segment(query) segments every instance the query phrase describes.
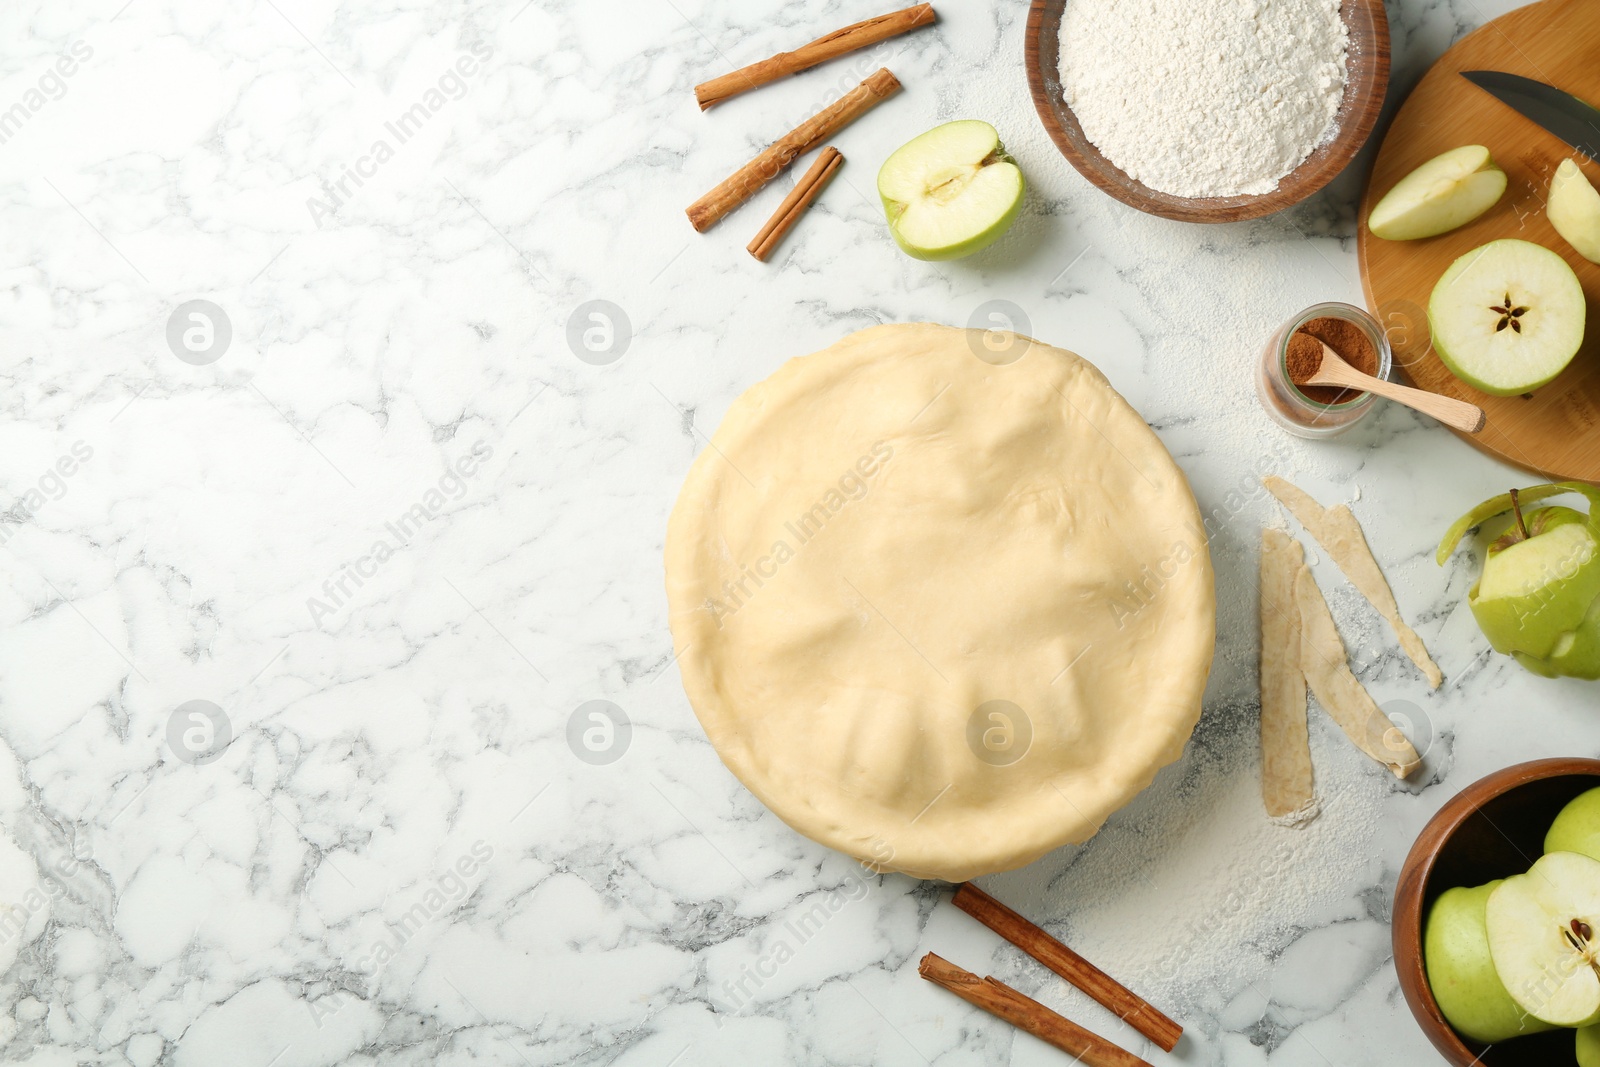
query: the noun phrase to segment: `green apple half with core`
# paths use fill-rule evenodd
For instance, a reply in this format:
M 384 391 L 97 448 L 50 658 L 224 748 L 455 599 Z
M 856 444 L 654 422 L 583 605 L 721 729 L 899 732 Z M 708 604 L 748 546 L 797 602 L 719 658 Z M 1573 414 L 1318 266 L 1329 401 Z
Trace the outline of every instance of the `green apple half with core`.
M 1456 522 L 1441 543 L 1435 559 L 1445 562 L 1468 529 L 1511 511 L 1514 525 L 1489 545 L 1482 575 L 1468 591 L 1468 604 L 1494 650 L 1514 656 L 1525 668 L 1542 675 L 1600 679 L 1600 489 L 1577 482 L 1545 484 L 1511 492 L 1484 502 Z M 1523 504 L 1570 492 L 1584 495 L 1590 502 L 1590 514 L 1559 506 L 1542 507 L 1523 514 Z
M 890 155 L 878 174 L 878 189 L 894 239 L 901 248 L 916 259 L 952 260 L 975 252 L 994 242 L 1013 224 L 1021 209 L 1025 188 L 1021 171 L 1005 152 L 994 126 L 980 120 L 960 120 L 943 124 L 916 137 Z
M 1581 794 L 1565 806 L 1555 819 L 1545 838 L 1544 847 L 1546 852 L 1566 851 L 1579 853 L 1600 860 L 1600 787 Z
M 1600 939 L 1600 860 L 1570 852 L 1554 852 L 1541 857 L 1526 874 L 1505 879 L 1488 897 L 1485 916 L 1488 943 L 1496 972 L 1513 1002 L 1536 1019 L 1559 1026 L 1580 1027 L 1600 1023 Z
M 1511 997 L 1495 971 L 1486 932 L 1486 906 L 1491 893 L 1503 883 L 1498 880 L 1476 888 L 1452 888 L 1441 894 L 1430 910 L 1424 934 L 1424 961 L 1430 989 L 1444 1016 L 1460 1034 L 1489 1045 L 1521 1035 L 1545 1031 L 1554 1027 L 1529 1016 Z
M 1592 262 L 1600 262 L 1600 196 L 1574 160 L 1569 158 L 1560 164 L 1552 179 L 1546 206 L 1547 217 L 1559 234 L 1581 255 Z
M 1435 349 L 1447 368 L 1464 382 L 1491 395 L 1510 396 L 1526 393 L 1551 381 L 1566 368 L 1582 344 L 1586 321 L 1586 302 L 1578 278 L 1561 255 L 1527 241 L 1506 239 L 1490 242 L 1460 257 L 1447 269 L 1432 291 L 1427 311 Z
M 1398 182 L 1375 206 L 1369 216 L 1368 227 L 1375 236 L 1389 240 L 1408 240 L 1430 237 L 1453 230 L 1483 214 L 1499 200 L 1507 185 L 1507 177 L 1484 146 L 1470 145 L 1449 151 L 1426 162 Z

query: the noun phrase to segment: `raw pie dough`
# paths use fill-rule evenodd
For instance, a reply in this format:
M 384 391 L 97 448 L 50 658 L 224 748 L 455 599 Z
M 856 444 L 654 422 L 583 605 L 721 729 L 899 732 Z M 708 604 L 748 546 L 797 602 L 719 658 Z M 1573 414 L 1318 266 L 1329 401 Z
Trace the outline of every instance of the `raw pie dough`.
M 667 527 L 666 574 L 674 645 L 688 697 L 720 757 L 745 785 L 797 831 L 879 868 L 956 881 L 1020 866 L 1063 844 L 1083 841 L 1179 755 L 1196 722 L 1213 650 L 1215 617 L 1212 571 L 1199 511 L 1184 477 L 1153 432 L 1092 365 L 1073 354 L 1002 333 L 1023 355 L 1004 366 L 985 361 L 984 333 L 924 324 L 871 327 L 811 356 L 794 359 L 738 399 L 692 467 Z
M 1342 504 L 1326 510 L 1304 491 L 1276 476 L 1269 476 L 1262 482 L 1294 515 L 1328 553 L 1356 588 L 1391 625 L 1403 650 L 1428 680 L 1431 688 L 1438 689 L 1442 682 L 1442 673 L 1431 658 L 1421 639 L 1403 619 L 1391 588 L 1376 560 L 1358 522 L 1348 507 Z
M 1260 571 L 1260 621 L 1262 637 L 1260 662 L 1262 777 L 1264 802 L 1268 816 L 1297 824 L 1310 821 L 1314 814 L 1313 767 L 1309 745 L 1305 675 L 1301 667 L 1301 610 L 1296 594 L 1296 575 L 1305 568 L 1301 544 L 1277 529 L 1263 529 Z
M 1350 670 L 1345 649 L 1330 612 L 1309 567 L 1302 565 L 1295 576 L 1295 592 L 1301 612 L 1301 666 L 1307 683 L 1321 705 L 1358 748 L 1403 780 L 1422 764 L 1419 755 L 1401 730 L 1390 720 Z

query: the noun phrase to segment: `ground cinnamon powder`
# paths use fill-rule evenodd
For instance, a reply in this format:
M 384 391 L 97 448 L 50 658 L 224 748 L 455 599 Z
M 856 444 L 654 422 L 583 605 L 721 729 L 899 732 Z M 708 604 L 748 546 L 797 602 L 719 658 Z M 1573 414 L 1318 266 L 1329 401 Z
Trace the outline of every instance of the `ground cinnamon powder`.
M 1319 317 L 1306 322 L 1290 337 L 1285 354 L 1286 369 L 1291 380 L 1308 399 L 1323 404 L 1349 403 L 1362 395 L 1362 391 L 1342 389 L 1338 387 L 1302 384 L 1316 374 L 1322 360 L 1321 343 L 1326 344 L 1357 370 L 1367 375 L 1375 375 L 1378 368 L 1378 354 L 1365 332 L 1359 326 L 1345 319 L 1333 317 Z

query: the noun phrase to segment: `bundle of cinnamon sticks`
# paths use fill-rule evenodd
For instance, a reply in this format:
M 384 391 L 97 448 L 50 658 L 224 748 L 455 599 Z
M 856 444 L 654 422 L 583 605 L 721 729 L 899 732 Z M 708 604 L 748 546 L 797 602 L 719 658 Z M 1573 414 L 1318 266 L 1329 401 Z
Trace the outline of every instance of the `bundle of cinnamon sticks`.
M 821 144 L 899 89 L 901 84 L 887 68 L 881 68 L 836 101 L 770 144 L 767 148 L 688 208 L 689 220 L 702 233 L 754 195 L 802 155 Z M 789 52 L 782 53 L 696 86 L 696 96 L 703 110 L 730 97 L 935 21 L 933 5 L 925 3 L 846 26 Z M 747 248 L 757 259 L 764 260 L 830 180 L 844 157 L 830 145 Z

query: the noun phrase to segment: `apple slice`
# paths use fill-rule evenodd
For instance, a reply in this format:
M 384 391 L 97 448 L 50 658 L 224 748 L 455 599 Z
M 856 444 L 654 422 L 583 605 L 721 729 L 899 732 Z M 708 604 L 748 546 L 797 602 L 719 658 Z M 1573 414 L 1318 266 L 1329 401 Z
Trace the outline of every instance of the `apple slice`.
M 1512 1000 L 1534 1018 L 1559 1026 L 1580 1027 L 1600 1023 L 1600 939 L 1600 861 L 1572 852 L 1553 852 L 1541 857 L 1527 873 L 1506 879 L 1488 898 L 1485 917 L 1488 942 L 1495 969 Z
M 1430 296 L 1428 315 L 1435 350 L 1448 369 L 1465 383 L 1492 395 L 1513 397 L 1549 383 L 1568 366 L 1583 341 L 1586 319 L 1585 296 L 1575 273 L 1561 256 L 1541 246 L 1514 238 L 1490 242 L 1457 259 L 1443 274 Z
M 1368 225 L 1374 236 L 1389 240 L 1409 240 L 1430 237 L 1453 230 L 1483 214 L 1499 200 L 1507 185 L 1507 176 L 1494 162 L 1487 148 L 1477 145 L 1469 145 L 1449 151 L 1421 165 L 1396 184 L 1376 205 L 1369 216 Z
M 1025 188 L 1021 171 L 1006 155 L 994 126 L 980 120 L 958 120 L 941 125 L 914 138 L 890 155 L 878 174 L 878 188 L 895 241 L 912 257 L 927 260 L 948 260 L 971 254 L 995 241 L 1010 227 L 1020 212 Z
M 1524 1034 L 1539 1032 L 1553 1028 L 1527 1015 L 1510 996 L 1495 971 L 1485 928 L 1486 900 L 1502 883 L 1498 880 L 1475 888 L 1451 888 L 1440 895 L 1429 912 L 1424 934 L 1424 961 L 1429 987 L 1444 1016 L 1459 1033 L 1475 1041 L 1491 1044 Z
M 1546 209 L 1548 219 L 1560 235 L 1581 255 L 1592 262 L 1600 263 L 1600 196 L 1574 160 L 1568 158 L 1560 164 L 1552 178 Z

